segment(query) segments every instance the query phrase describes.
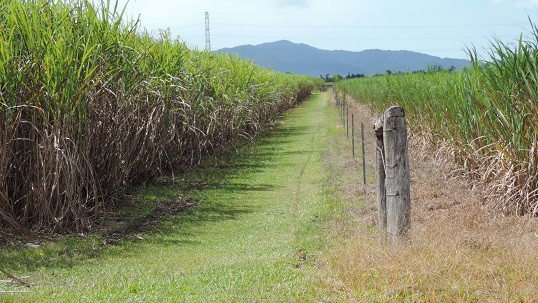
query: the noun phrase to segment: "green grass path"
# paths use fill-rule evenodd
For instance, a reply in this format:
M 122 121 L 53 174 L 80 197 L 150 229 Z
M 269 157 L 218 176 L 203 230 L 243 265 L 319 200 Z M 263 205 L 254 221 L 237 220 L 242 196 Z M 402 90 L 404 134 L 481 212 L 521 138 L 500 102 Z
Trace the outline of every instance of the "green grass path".
M 24 266 L 14 270 L 18 274 L 31 276 L 30 281 L 39 283 L 26 293 L 18 295 L 0 295 L 0 301 L 71 302 L 338 302 L 343 300 L 324 281 L 325 271 L 315 263 L 326 242 L 331 206 L 324 193 L 325 172 L 323 164 L 323 149 L 329 135 L 327 123 L 334 129 L 334 111 L 327 100 L 327 93 L 319 93 L 286 114 L 278 127 L 252 144 L 241 148 L 238 156 L 220 160 L 218 164 L 189 173 L 184 183 L 197 184 L 188 194 L 189 198 L 197 200 L 200 204 L 160 224 L 153 232 L 139 235 L 141 239 L 125 241 L 107 248 L 90 257 L 68 262 L 63 257 L 57 262 L 36 263 L 33 272 L 23 272 Z M 184 191 L 181 187 L 148 187 L 140 190 L 136 198 L 146 204 L 168 199 Z M 33 254 L 47 254 L 48 248 L 34 249 Z M 94 249 L 100 243 L 86 244 L 85 249 Z

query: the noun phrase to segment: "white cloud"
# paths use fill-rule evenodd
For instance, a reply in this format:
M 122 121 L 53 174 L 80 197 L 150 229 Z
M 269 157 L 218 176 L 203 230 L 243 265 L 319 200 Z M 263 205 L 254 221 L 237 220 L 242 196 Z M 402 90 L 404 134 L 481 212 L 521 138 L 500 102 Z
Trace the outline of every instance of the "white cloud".
M 277 0 L 276 2 L 277 6 L 282 7 L 307 7 L 310 5 L 309 0 Z
M 517 3 L 517 7 L 525 9 L 533 9 L 538 8 L 538 0 L 527 0 L 525 1 L 521 1 Z

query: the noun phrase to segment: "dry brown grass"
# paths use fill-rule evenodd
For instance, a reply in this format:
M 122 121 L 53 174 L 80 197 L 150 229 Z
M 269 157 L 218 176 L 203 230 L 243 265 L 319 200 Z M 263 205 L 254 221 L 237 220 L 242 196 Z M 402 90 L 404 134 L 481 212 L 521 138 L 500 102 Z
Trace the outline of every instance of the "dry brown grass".
M 333 238 L 343 240 L 339 229 L 353 227 L 354 233 L 344 241 L 344 245 L 336 245 L 327 261 L 332 271 L 334 285 L 348 294 L 350 301 L 369 302 L 538 302 L 538 219 L 530 217 L 504 216 L 492 212 L 480 196 L 481 186 L 471 184 L 465 178 L 454 173 L 455 166 L 443 157 L 444 153 L 433 151 L 416 135 L 410 142 L 412 218 L 412 243 L 409 247 L 393 248 L 380 244 L 376 227 L 375 194 L 372 193 L 374 185 L 361 189 L 366 195 L 339 187 L 339 193 L 344 201 L 361 199 L 366 202 L 358 209 L 356 203 L 344 205 L 352 212 L 356 219 L 346 223 L 341 220 L 350 220 L 349 216 L 340 219 Z M 339 161 L 334 163 L 340 173 L 352 174 L 357 168 L 350 169 L 344 154 Z M 356 112 L 363 121 L 372 121 L 372 115 L 363 108 Z

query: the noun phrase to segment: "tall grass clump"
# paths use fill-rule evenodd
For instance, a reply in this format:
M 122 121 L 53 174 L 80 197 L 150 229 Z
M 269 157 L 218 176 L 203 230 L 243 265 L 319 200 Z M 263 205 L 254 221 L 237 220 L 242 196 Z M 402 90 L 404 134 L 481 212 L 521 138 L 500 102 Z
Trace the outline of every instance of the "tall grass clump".
M 381 112 L 390 105 L 397 104 L 405 108 L 409 121 L 415 132 L 424 135 L 436 146 L 446 146 L 456 161 L 476 180 L 484 184 L 484 196 L 504 212 L 538 215 L 538 30 L 535 26 L 532 39 L 520 39 L 517 44 L 506 44 L 498 40 L 492 41 L 490 49 L 491 59 L 486 62 L 480 61 L 474 50 L 468 51 L 474 66 L 459 72 L 442 71 L 410 74 L 403 74 L 344 81 L 340 82 L 337 86 L 340 91 L 347 94 Z
M 108 1 L 95 4 L 91 1 L 3 0 L 0 5 L 0 228 L 13 231 L 50 231 L 83 230 L 91 226 L 91 217 L 113 206 L 118 197 L 129 187 L 149 180 L 165 171 L 196 165 L 204 156 L 227 147 L 243 137 L 252 136 L 280 112 L 293 106 L 299 100 L 307 96 L 317 83 L 310 78 L 278 74 L 236 57 L 191 50 L 164 31 L 157 36 L 148 34 L 133 20 L 127 20 L 116 3 Z

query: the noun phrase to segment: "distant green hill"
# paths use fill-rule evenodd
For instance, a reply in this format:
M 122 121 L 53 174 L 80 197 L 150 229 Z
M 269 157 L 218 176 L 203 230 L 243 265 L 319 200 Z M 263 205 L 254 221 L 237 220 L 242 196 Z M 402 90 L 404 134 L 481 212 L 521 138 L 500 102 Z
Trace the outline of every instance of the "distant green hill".
M 344 51 L 340 50 L 332 51 L 318 49 L 305 44 L 298 44 L 284 40 L 274 42 L 257 45 L 247 45 L 221 49 L 216 52 L 229 53 L 235 53 L 242 57 L 250 59 L 263 66 L 270 67 L 279 72 L 288 72 L 316 77 L 320 75 L 333 74 L 347 75 L 348 73 L 369 75 L 374 74 L 384 73 L 388 70 L 395 72 L 400 71 L 404 72 L 420 70 L 425 70 L 429 66 L 437 64 L 447 69 L 453 66 L 459 69 L 470 65 L 470 60 L 442 58 L 416 52 L 408 51 L 368 50 L 358 52 Z

